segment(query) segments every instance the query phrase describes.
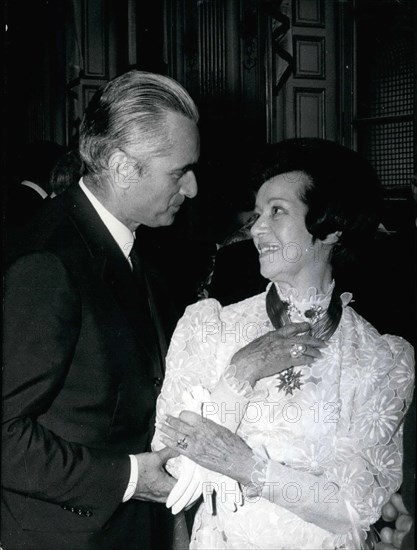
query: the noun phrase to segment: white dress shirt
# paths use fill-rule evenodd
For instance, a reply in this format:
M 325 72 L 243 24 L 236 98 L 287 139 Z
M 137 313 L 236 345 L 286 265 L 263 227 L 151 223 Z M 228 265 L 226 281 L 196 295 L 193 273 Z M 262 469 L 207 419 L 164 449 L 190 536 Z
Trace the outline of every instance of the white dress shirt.
M 119 247 L 132 268 L 132 265 L 129 256 L 131 250 L 134 242 L 135 236 L 128 228 L 106 209 L 90 190 L 86 186 L 81 178 L 79 182 L 80 187 L 107 228 Z M 131 466 L 131 470 L 128 485 L 123 498 L 124 503 L 132 497 L 136 489 L 138 478 L 138 465 L 137 460 L 134 455 L 129 455 Z
M 43 199 L 47 198 L 48 196 L 47 192 L 40 186 L 32 181 L 24 180 L 20 184 L 29 187 L 36 191 L 42 198 Z

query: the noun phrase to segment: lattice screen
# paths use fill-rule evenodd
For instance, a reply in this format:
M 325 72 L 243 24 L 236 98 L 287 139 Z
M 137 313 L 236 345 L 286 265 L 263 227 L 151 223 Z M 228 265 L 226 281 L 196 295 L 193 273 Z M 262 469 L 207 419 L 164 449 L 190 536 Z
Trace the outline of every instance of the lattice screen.
M 412 121 L 405 121 L 380 124 L 369 127 L 365 132 L 364 141 L 367 145 L 367 149 L 365 153 L 372 165 L 377 171 L 382 183 L 386 187 L 392 187 L 409 186 L 414 172 L 413 143 L 413 125 Z
M 386 187 L 400 188 L 409 186 L 414 172 L 413 130 L 414 74 L 412 46 L 409 40 L 401 38 L 391 43 L 381 50 L 378 62 L 370 71 L 370 89 L 368 111 L 363 116 L 376 119 L 365 124 L 361 125 L 360 138 L 362 152 L 369 160 L 377 171 L 382 183 Z M 390 117 L 386 122 L 383 117 Z

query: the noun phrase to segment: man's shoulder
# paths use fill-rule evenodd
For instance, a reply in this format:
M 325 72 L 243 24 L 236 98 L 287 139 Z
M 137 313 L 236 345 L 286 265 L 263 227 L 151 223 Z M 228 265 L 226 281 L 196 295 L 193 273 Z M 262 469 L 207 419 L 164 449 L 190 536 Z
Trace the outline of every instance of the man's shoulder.
M 68 255 L 69 251 L 76 253 L 84 246 L 83 235 L 76 223 L 71 211 L 69 197 L 63 195 L 47 201 L 45 203 L 36 215 L 26 225 L 12 233 L 7 241 L 6 256 L 6 266 L 13 262 L 19 257 L 33 253 L 52 253 L 59 257 Z M 88 224 L 85 225 L 88 231 Z
M 71 225 L 63 207 L 61 201 L 54 199 L 45 204 L 35 216 L 27 224 L 8 235 L 7 258 L 8 264 L 16 258 L 29 253 L 34 252 L 51 251 L 58 238 L 70 232 Z

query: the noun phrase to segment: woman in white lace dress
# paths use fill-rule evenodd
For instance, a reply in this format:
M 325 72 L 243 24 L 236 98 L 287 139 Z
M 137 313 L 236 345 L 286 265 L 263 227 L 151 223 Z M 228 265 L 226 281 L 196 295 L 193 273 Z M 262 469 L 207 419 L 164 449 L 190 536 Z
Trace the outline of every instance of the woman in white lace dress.
M 182 454 L 167 467 L 179 480 L 168 501 L 174 513 L 192 504 L 201 494 L 205 497 L 195 516 L 190 549 L 309 549 L 362 548 L 371 525 L 380 517 L 382 507 L 402 483 L 402 425 L 413 391 L 413 352 L 410 344 L 398 336 L 382 335 L 350 307 L 351 293 L 338 293 L 333 274 L 376 228 L 375 202 L 380 190 L 373 170 L 357 154 L 335 143 L 316 139 L 296 139 L 269 146 L 256 164 L 253 183 L 257 186 L 256 219 L 251 232 L 259 254 L 262 275 L 271 281 L 266 292 L 225 308 L 212 298 L 190 306 L 176 328 L 167 358 L 167 374 L 157 406 L 157 427 L 153 447 L 170 446 Z

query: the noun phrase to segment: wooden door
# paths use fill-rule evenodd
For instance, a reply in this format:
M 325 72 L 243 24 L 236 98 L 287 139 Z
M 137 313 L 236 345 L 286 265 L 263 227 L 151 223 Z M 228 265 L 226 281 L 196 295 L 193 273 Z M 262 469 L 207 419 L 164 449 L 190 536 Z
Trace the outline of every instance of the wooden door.
M 280 10 L 287 23 L 288 31 L 284 34 L 279 31 L 280 25 L 285 25 L 285 20 L 271 19 L 269 23 L 269 35 L 267 39 L 266 56 L 267 76 L 266 80 L 268 101 L 266 105 L 268 125 L 268 140 L 272 142 L 291 137 L 317 137 L 336 140 L 338 136 L 337 119 L 338 94 L 336 78 L 337 70 L 335 8 L 333 0 L 288 0 L 281 3 Z M 292 71 L 285 83 L 280 80 L 288 68 Z

